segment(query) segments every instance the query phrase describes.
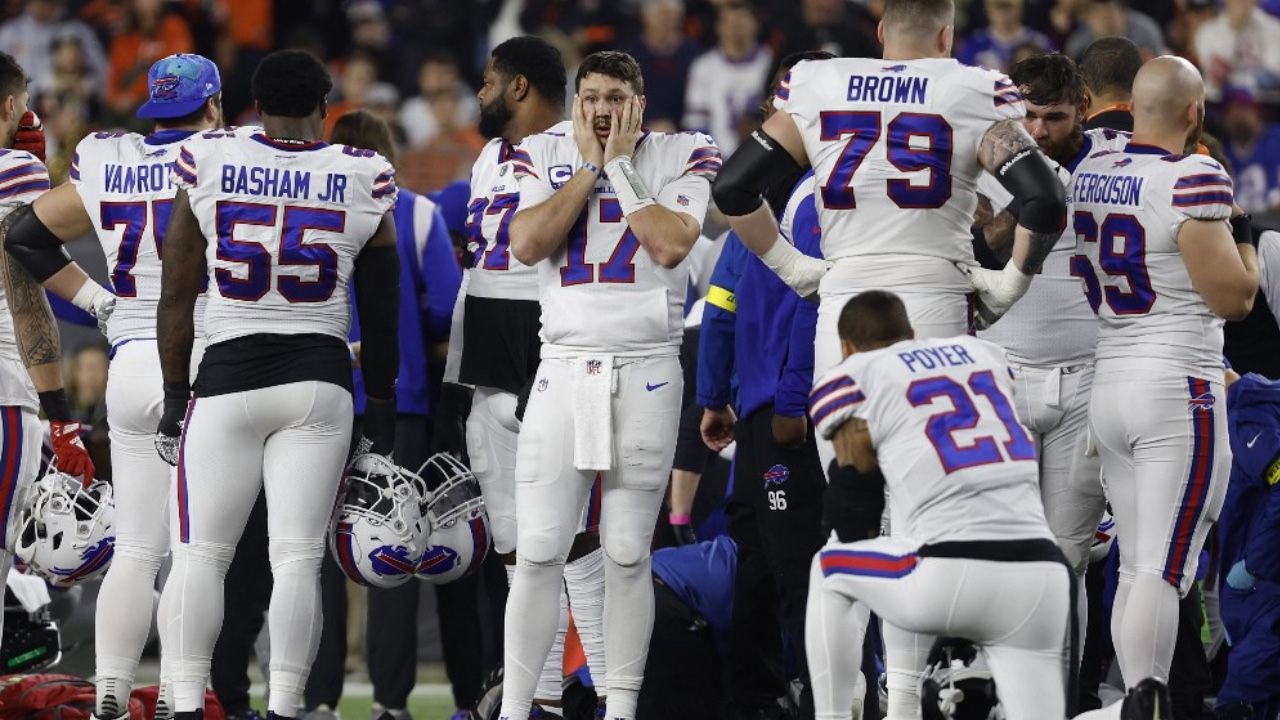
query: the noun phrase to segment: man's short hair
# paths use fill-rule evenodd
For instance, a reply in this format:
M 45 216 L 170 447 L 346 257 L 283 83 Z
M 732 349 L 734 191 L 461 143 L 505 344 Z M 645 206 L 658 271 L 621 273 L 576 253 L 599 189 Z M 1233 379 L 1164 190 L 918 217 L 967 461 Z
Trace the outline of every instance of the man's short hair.
M 913 333 L 904 303 L 896 294 L 881 290 L 873 290 L 860 293 L 847 302 L 841 311 L 838 321 L 839 337 L 860 349 L 882 347 L 912 337 Z
M 491 54 L 494 70 L 509 78 L 519 75 L 524 76 L 531 87 L 552 104 L 562 107 L 565 103 L 567 75 L 561 52 L 555 47 L 537 36 L 517 36 L 500 44 L 493 49 Z
M 909 31 L 933 33 L 945 26 L 955 24 L 955 6 L 953 0 L 886 0 L 882 20 L 886 26 L 898 31 Z
M 589 74 L 600 74 L 629 83 L 635 95 L 643 95 L 644 85 L 640 67 L 634 57 L 624 52 L 618 51 L 600 51 L 587 56 L 580 64 L 575 79 L 575 90 L 580 87 L 582 80 Z
M 12 96 L 18 96 L 26 87 L 28 78 L 23 69 L 11 55 L 0 52 L 0 100 Z
M 1143 63 L 1139 48 L 1130 39 L 1120 36 L 1099 38 L 1088 46 L 1082 55 L 1079 64 L 1085 85 L 1092 92 L 1100 94 L 1122 93 L 1127 96 L 1132 92 L 1133 82 Z
M 390 128 L 384 120 L 368 110 L 359 109 L 344 114 L 336 120 L 330 139 L 332 143 L 345 145 L 356 148 L 377 152 L 394 165 L 396 161 L 396 145 Z
M 1071 58 L 1060 53 L 1052 53 L 1025 59 L 1014 66 L 1010 72 L 1010 78 L 1022 93 L 1026 100 L 1037 105 L 1045 106 L 1063 103 L 1076 105 L 1083 100 L 1085 91 L 1083 78 L 1077 65 Z
M 814 61 L 832 59 L 836 57 L 833 53 L 823 50 L 805 50 L 791 53 L 777 60 L 766 77 L 764 92 L 767 97 L 772 93 L 775 76 L 780 72 L 784 73 L 788 72 L 798 63 L 804 61 Z
M 252 93 L 262 113 L 268 115 L 299 118 L 309 116 L 321 105 L 332 88 L 332 82 L 328 70 L 321 61 L 309 53 L 298 50 L 280 50 L 267 55 L 257 66 L 251 80 Z

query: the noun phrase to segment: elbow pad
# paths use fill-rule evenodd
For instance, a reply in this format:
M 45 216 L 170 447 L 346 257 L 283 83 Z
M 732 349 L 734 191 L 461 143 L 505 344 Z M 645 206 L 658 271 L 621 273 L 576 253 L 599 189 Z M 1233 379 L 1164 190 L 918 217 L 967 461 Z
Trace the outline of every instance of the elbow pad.
M 1019 225 L 1037 233 L 1060 233 L 1066 226 L 1066 194 L 1062 183 L 1041 153 L 1028 148 L 1019 153 L 1000 167 L 994 175 L 1014 197 Z
M 802 169 L 785 149 L 761 129 L 754 132 L 723 165 L 712 188 L 713 198 L 718 208 L 726 215 L 733 217 L 746 215 L 754 211 L 763 204 L 762 194 L 772 185 L 775 178 L 792 177 Z
M 366 247 L 357 260 L 355 276 L 355 293 L 361 328 L 361 369 L 367 396 L 388 401 L 393 398 L 399 363 L 398 336 L 399 301 L 399 259 L 396 247 Z
M 29 272 L 37 282 L 42 283 L 72 262 L 59 238 L 50 231 L 34 212 L 32 205 L 28 203 L 14 210 L 6 221 L 7 230 L 4 235 L 4 246 L 11 256 Z

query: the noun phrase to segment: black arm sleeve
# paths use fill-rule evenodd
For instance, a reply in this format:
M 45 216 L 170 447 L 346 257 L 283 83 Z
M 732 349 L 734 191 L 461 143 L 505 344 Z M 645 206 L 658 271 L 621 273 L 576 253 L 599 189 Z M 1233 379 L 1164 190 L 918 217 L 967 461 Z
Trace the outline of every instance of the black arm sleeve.
M 781 177 L 793 177 L 802 169 L 785 149 L 762 130 L 756 130 L 734 153 L 724 164 L 712 188 L 713 197 L 717 207 L 725 214 L 732 217 L 746 215 L 759 208 L 763 201 L 762 194 Z
M 15 217 L 5 238 L 5 250 L 29 272 L 37 282 L 42 283 L 71 262 L 61 239 L 51 232 L 35 214 L 31 205 L 26 204 L 13 211 Z
M 399 363 L 398 345 L 399 287 L 399 260 L 396 246 L 382 247 L 366 247 L 356 259 L 354 275 L 356 302 L 361 328 L 361 371 L 367 396 L 383 400 L 393 399 Z
M 1037 233 L 1057 233 L 1062 231 L 1066 224 L 1066 194 L 1062 184 L 1041 153 L 1027 148 L 999 167 L 995 176 L 1015 198 L 1011 208 L 1016 206 L 1019 225 Z

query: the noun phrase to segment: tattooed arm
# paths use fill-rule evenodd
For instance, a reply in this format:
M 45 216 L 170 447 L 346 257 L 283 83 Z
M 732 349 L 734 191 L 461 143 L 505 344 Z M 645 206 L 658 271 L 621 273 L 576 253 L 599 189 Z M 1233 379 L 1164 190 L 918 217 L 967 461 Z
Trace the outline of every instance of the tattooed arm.
M 1001 262 L 1008 262 L 1011 258 L 1015 232 L 1017 225 L 1017 217 L 1011 212 L 1006 209 L 996 214 L 990 205 L 990 201 L 980 195 L 979 200 L 979 212 L 975 223 L 982 232 L 986 245 L 993 255 Z
M 190 362 L 194 336 L 194 308 L 206 270 L 205 261 L 206 240 L 191 208 L 186 189 L 179 189 L 175 197 L 170 220 L 165 236 L 161 293 L 157 317 L 157 339 L 163 379 L 164 398 L 162 414 L 154 441 L 158 455 L 170 465 L 177 465 L 180 436 L 190 396 Z
M 19 352 L 38 392 L 54 391 L 62 388 L 60 338 L 55 320 L 43 288 L 23 266 L 11 258 L 7 252 L 0 252 L 0 267 L 10 313 L 13 319 Z M 9 213 L 0 224 L 0 236 L 6 236 L 15 221 L 14 213 Z
M 1020 209 L 1011 253 L 1013 265 L 1027 276 L 1037 272 L 1059 238 L 1066 221 L 1065 191 L 1053 170 L 1020 123 L 1014 120 L 1003 120 L 993 124 L 983 136 L 978 152 L 980 165 L 997 178 L 1014 197 Z

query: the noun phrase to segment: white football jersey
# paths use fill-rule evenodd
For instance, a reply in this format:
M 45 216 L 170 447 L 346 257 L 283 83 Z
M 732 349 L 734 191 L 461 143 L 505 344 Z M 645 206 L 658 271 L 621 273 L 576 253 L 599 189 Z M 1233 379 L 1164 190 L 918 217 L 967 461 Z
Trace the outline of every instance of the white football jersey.
M 0 406 L 24 406 L 37 409 L 37 396 L 18 350 L 13 320 L 9 310 L 4 279 L 0 276 Z M 50 188 L 50 180 L 44 164 L 30 153 L 0 148 L 0 219 L 21 204 L 29 203 Z
M 978 333 L 980 337 L 1004 347 L 1012 363 L 1048 367 L 1069 366 L 1093 359 L 1097 335 L 1097 319 L 1081 287 L 1078 270 L 1071 268 L 1076 251 L 1075 231 L 1068 225 L 1045 260 L 1041 272 L 1036 275 L 1027 292 L 991 327 Z M 1066 188 L 1070 186 L 1071 174 L 1083 159 L 1097 151 L 1122 149 L 1128 141 L 1128 134 L 1110 129 L 1094 129 L 1085 132 L 1081 150 L 1074 161 L 1063 167 L 1049 159 Z M 979 193 L 991 200 L 995 211 L 1000 213 L 1013 198 L 991 173 L 983 172 L 978 181 Z
M 538 276 L 536 268 L 525 265 L 511 255 L 509 247 L 509 226 L 519 203 L 519 186 L 511 159 L 514 146 L 503 138 L 494 138 L 485 146 L 472 168 L 470 187 L 471 191 L 466 228 L 468 244 L 475 246 L 475 262 L 471 270 L 467 293 L 476 297 L 534 301 L 538 299 Z M 548 131 L 571 134 L 571 123 L 562 121 Z
M 155 324 L 161 285 L 161 249 L 177 187 L 174 183 L 171 170 L 183 143 L 196 133 L 186 130 L 164 130 L 148 135 L 132 133 L 100 132 L 85 137 L 77 146 L 70 170 L 70 180 L 80 196 L 103 249 L 117 301 L 108 323 L 107 336 L 112 345 L 131 340 L 156 338 Z M 195 312 L 196 336 L 203 336 L 205 296 L 202 292 L 197 301 Z
M 1075 172 L 1068 200 L 1073 204 L 1072 222 L 1080 261 L 1076 263 L 1090 303 L 1100 318 L 1096 357 L 1098 362 L 1128 359 L 1171 366 L 1190 372 L 1222 371 L 1223 324 L 1195 290 L 1179 250 L 1178 234 L 1185 220 L 1226 221 L 1231 215 L 1233 200 L 1231 180 L 1220 164 L 1205 155 L 1172 155 L 1159 148 L 1131 143 L 1122 150 L 1097 152 L 1082 162 Z
M 591 352 L 636 356 L 676 353 L 681 343 L 683 310 L 688 286 L 688 262 L 668 270 L 656 263 L 629 230 L 620 204 L 607 176 L 602 173 L 581 217 L 572 228 L 565 244 L 538 266 L 542 312 L 542 357 L 571 357 Z M 710 185 L 721 165 L 718 147 L 703 133 L 647 133 L 641 138 L 633 155 L 634 167 L 660 206 L 688 215 L 701 225 L 709 199 Z M 513 160 L 519 182 L 521 211 L 545 202 L 583 166 L 571 131 L 550 131 L 528 137 L 514 153 Z
M 810 413 L 818 433 L 828 439 L 851 417 L 865 421 L 889 490 L 889 507 L 894 533 L 923 543 L 948 540 L 1051 538 L 1039 492 L 1036 446 L 1013 410 L 1011 374 L 1002 349 L 981 339 L 961 336 L 949 338 L 914 339 L 850 356 L 816 382 L 810 397 Z
M 252 334 L 323 334 L 347 340 L 350 321 L 348 293 L 354 261 L 395 202 L 397 192 L 392 165 L 378 153 L 339 145 L 283 142 L 266 137 L 257 127 L 205 133 L 184 144 L 173 168 L 175 183 L 185 188 L 208 245 L 206 252 L 209 281 L 205 326 L 209 345 Z
M 837 261 L 832 276 L 888 287 L 929 285 L 964 292 L 965 281 L 952 263 L 973 260 L 970 231 L 977 202 L 975 184 L 981 168 L 978 162 L 979 143 L 994 122 L 1007 119 L 1021 120 L 1026 113 L 1022 99 L 1013 83 L 1002 73 L 962 65 L 953 59 L 889 60 L 842 58 L 797 63 L 779 86 L 775 107 L 790 114 L 801 134 L 817 187 L 815 199 L 821 225 L 823 257 Z M 857 263 L 838 262 L 856 257 Z

